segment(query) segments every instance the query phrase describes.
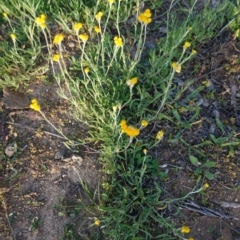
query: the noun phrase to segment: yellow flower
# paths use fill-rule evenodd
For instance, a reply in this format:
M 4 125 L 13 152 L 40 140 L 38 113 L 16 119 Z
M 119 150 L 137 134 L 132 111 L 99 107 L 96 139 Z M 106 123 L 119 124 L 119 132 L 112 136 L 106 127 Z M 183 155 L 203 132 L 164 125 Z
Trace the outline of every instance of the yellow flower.
M 151 19 L 152 14 L 150 10 L 151 9 L 147 9 L 142 13 L 140 13 L 137 19 L 141 22 L 145 24 L 148 24 L 152 22 L 152 17 Z
M 100 224 L 100 220 L 98 219 L 96 219 L 94 223 L 94 225 L 99 226 Z
M 138 82 L 138 78 L 136 77 L 135 77 L 131 79 L 126 82 L 127 85 L 131 87 L 132 87 Z
M 191 43 L 189 42 L 185 42 L 183 46 L 183 50 L 184 48 L 185 50 L 191 46 Z
M 122 120 L 120 123 L 121 129 L 124 134 L 126 132 L 124 131 L 128 128 L 126 120 Z
M 195 239 L 191 237 L 187 240 L 193 240 Z
M 78 22 L 76 23 L 74 23 L 73 28 L 74 31 L 78 32 L 82 27 L 83 26 L 82 23 Z
M 100 33 L 101 31 L 101 30 L 98 26 L 94 26 L 94 29 L 96 33 Z
M 146 155 L 148 151 L 145 147 L 143 150 L 144 155 L 145 154 Z
M 99 21 L 100 21 L 103 15 L 103 12 L 99 11 L 101 12 L 98 12 L 95 16 L 96 20 Z
M 181 231 L 181 233 L 190 233 L 190 227 L 188 226 L 182 226 Z
M 182 72 L 181 71 L 181 64 L 177 62 L 173 62 L 172 65 L 173 69 L 178 73 Z
M 203 186 L 204 191 L 205 190 L 210 187 L 208 183 L 205 183 Z
M 192 54 L 197 54 L 197 51 L 193 49 L 192 52 Z
M 148 121 L 146 120 L 142 120 L 141 122 L 141 126 L 146 127 L 148 126 Z
M 16 34 L 15 33 L 11 33 L 10 36 L 14 42 L 16 39 Z
M 40 111 L 41 108 L 39 104 L 37 99 L 32 99 L 31 101 L 30 108 L 36 111 Z
M 35 19 L 35 23 L 40 27 L 43 29 L 47 28 L 46 27 L 46 18 L 47 18 L 45 14 L 41 14 L 40 16 Z
M 79 38 L 84 42 L 86 42 L 89 38 L 89 36 L 85 33 L 83 34 L 79 34 Z
M 56 34 L 53 41 L 53 44 L 61 44 L 61 42 L 62 42 L 64 38 L 64 34 L 60 33 L 62 34 Z
M 149 10 L 151 9 L 146 9 L 143 14 L 145 15 L 143 16 L 147 16 L 145 17 L 150 18 L 152 15 L 151 11 Z
M 164 135 L 164 132 L 165 131 L 161 130 L 157 133 L 156 138 L 156 139 L 160 141 L 160 139 L 161 141 Z
M 56 62 L 58 62 L 60 59 L 60 55 L 58 54 L 54 54 L 52 60 Z
M 140 134 L 140 130 L 132 126 L 127 126 L 126 130 L 125 128 L 125 133 L 130 137 L 135 137 L 139 135 Z
M 123 41 L 121 37 L 114 36 L 116 37 L 114 37 L 114 42 L 117 47 L 121 47 L 123 45 Z
M 85 73 L 88 74 L 90 70 L 89 67 L 85 67 L 84 70 Z
M 3 12 L 3 17 L 5 18 L 9 17 L 8 16 L 6 12 Z
M 109 3 L 112 4 L 116 1 L 114 0 L 108 0 Z

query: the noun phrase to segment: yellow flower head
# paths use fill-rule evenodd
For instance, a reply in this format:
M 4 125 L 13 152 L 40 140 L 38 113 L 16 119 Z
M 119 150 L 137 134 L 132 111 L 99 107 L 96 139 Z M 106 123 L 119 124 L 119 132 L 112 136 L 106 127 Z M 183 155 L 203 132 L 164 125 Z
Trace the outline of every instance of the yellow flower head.
M 161 141 L 164 135 L 164 132 L 165 131 L 161 130 L 157 133 L 156 138 L 156 139 L 160 141 L 160 139 Z
M 14 42 L 15 40 L 16 42 L 16 34 L 15 33 L 11 33 L 10 36 Z
M 207 183 L 206 182 L 203 186 L 203 188 L 205 191 L 208 187 L 209 189 L 209 184 Z
M 197 54 L 197 52 L 194 48 L 192 51 L 192 54 Z
M 3 17 L 5 18 L 9 17 L 8 16 L 6 12 L 3 12 Z
M 127 124 L 126 120 L 122 120 L 120 123 L 121 128 L 122 132 L 126 132 L 125 131 L 127 128 L 128 127 Z
M 73 30 L 77 32 L 82 28 L 83 24 L 79 22 L 75 23 L 73 25 Z
M 109 3 L 112 4 L 116 1 L 114 0 L 108 0 Z
M 96 33 L 100 33 L 101 31 L 101 30 L 98 26 L 94 26 L 94 29 Z
M 99 11 L 101 12 L 98 12 L 95 16 L 96 20 L 99 21 L 100 21 L 103 15 L 103 12 Z
M 40 111 L 41 108 L 39 104 L 37 99 L 32 99 L 31 101 L 30 108 L 36 111 Z
M 123 41 L 121 37 L 119 37 L 115 36 L 114 38 L 114 42 L 117 47 L 119 47 L 123 46 Z
M 86 42 L 89 38 L 89 36 L 85 33 L 81 34 L 79 34 L 79 38 L 84 42 Z
M 176 71 L 178 73 L 182 72 L 181 71 L 181 64 L 177 62 L 174 62 L 173 61 L 172 66 L 175 72 Z
M 181 231 L 181 233 L 190 233 L 190 227 L 188 226 L 182 226 Z
M 90 70 L 89 67 L 85 67 L 84 70 L 85 73 L 88 74 Z
M 146 120 L 142 120 L 141 122 L 141 126 L 146 127 L 148 126 L 148 121 Z
M 145 154 L 146 155 L 148 151 L 145 147 L 143 150 L 144 155 Z
M 189 238 L 187 239 L 189 240 L 193 240 L 195 239 L 191 237 Z
M 127 127 L 124 132 L 130 137 L 133 138 L 131 137 L 135 137 L 139 135 L 140 134 L 140 130 L 132 126 L 127 126 Z
M 185 42 L 183 46 L 183 50 L 184 48 L 185 50 L 191 46 L 191 43 L 189 42 Z
M 53 40 L 53 44 L 57 44 L 55 45 L 59 44 L 60 45 L 64 38 L 64 34 L 60 33 L 62 34 L 56 34 Z
M 40 16 L 35 19 L 35 23 L 40 27 L 43 29 L 47 28 L 46 27 L 46 20 L 47 18 L 45 14 L 41 14 Z
M 58 54 L 54 54 L 52 60 L 56 62 L 58 62 L 60 59 L 60 55 Z
M 100 221 L 99 219 L 96 219 L 94 223 L 94 225 L 99 226 L 101 222 Z
M 131 87 L 132 87 L 138 82 L 138 78 L 136 77 L 133 78 L 129 80 L 127 80 L 126 84 Z
M 152 22 L 152 18 L 150 17 L 152 17 L 152 13 L 151 13 L 150 9 L 146 9 L 144 12 L 139 14 L 137 19 L 141 22 L 147 25 L 148 24 Z

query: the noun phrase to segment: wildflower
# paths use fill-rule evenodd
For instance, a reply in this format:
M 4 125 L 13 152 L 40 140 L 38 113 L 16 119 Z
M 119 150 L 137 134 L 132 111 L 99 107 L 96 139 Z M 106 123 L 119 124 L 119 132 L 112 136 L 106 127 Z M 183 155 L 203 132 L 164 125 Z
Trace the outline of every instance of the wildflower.
M 197 54 L 197 51 L 193 49 L 192 52 L 192 54 Z
M 117 47 L 121 47 L 123 45 L 123 41 L 121 37 L 114 36 L 116 37 L 114 37 L 114 42 Z
M 192 31 L 192 27 L 190 27 L 189 26 L 188 31 Z
M 114 106 L 112 106 L 114 112 L 116 112 L 118 108 L 115 104 Z
M 96 33 L 100 33 L 101 31 L 101 30 L 98 26 L 94 26 L 94 29 Z
M 37 99 L 32 99 L 31 101 L 30 108 L 36 111 L 40 111 L 41 108 L 39 104 Z
M 94 225 L 99 226 L 100 224 L 100 220 L 96 218 L 95 223 L 94 221 Z
M 10 36 L 14 42 L 15 40 L 16 42 L 16 34 L 15 33 L 11 33 Z
M 173 62 L 172 65 L 173 69 L 178 73 L 182 72 L 181 71 L 181 64 L 177 62 Z
M 126 120 L 122 120 L 120 123 L 121 128 L 123 133 L 125 133 L 125 131 L 127 128 L 128 127 L 127 124 Z
M 156 139 L 160 141 L 160 139 L 161 141 L 164 135 L 164 132 L 165 131 L 161 130 L 157 133 L 156 138 Z
M 145 154 L 146 155 L 148 151 L 145 147 L 143 150 L 144 155 Z
M 181 233 L 189 233 L 190 231 L 190 227 L 188 226 L 182 226 L 181 231 Z
M 52 58 L 53 61 L 58 62 L 60 59 L 60 55 L 58 54 L 54 54 Z
M 5 18 L 9 17 L 8 16 L 6 12 L 3 12 L 3 17 Z
M 82 27 L 83 26 L 82 23 L 78 22 L 76 23 L 74 23 L 73 28 L 73 30 L 77 32 L 78 34 L 78 32 Z
M 138 78 L 136 77 L 133 78 L 129 80 L 127 80 L 126 84 L 131 87 L 132 87 L 138 82 Z
M 207 183 L 206 182 L 203 186 L 203 188 L 205 191 L 208 187 L 209 189 L 209 184 Z
M 109 0 L 107 1 L 111 4 L 110 5 L 114 3 L 116 1 L 114 0 Z
M 122 132 L 128 135 L 128 136 L 132 138 L 133 137 L 135 137 L 139 135 L 140 134 L 140 130 L 132 126 L 128 126 L 126 120 L 122 120 L 120 123 L 121 128 Z
M 101 12 L 98 12 L 95 16 L 96 20 L 99 21 L 100 21 L 103 15 L 103 12 L 99 11 Z
M 79 38 L 84 42 L 86 42 L 89 38 L 89 36 L 85 33 L 83 34 L 79 34 Z
M 137 19 L 141 22 L 145 24 L 148 24 L 152 22 L 152 18 L 150 17 L 152 17 L 152 13 L 151 13 L 150 9 L 146 9 L 143 13 L 140 13 Z
M 59 44 L 60 45 L 64 38 L 64 34 L 60 33 L 62 34 L 56 34 L 53 41 L 53 44 Z
M 148 126 L 148 121 L 146 120 L 142 120 L 141 122 L 141 126 L 146 127 Z
M 35 23 L 40 27 L 43 29 L 46 28 L 46 15 L 45 14 L 41 14 L 40 16 L 35 19 Z
M 184 51 L 185 50 L 191 46 L 191 43 L 189 42 L 185 42 L 183 46 Z
M 88 74 L 90 70 L 89 67 L 85 67 L 84 70 L 85 73 Z
M 187 239 L 189 240 L 193 240 L 195 239 L 191 237 L 189 238 Z
M 127 126 L 126 130 L 125 128 L 125 133 L 130 137 L 135 137 L 139 135 L 140 134 L 140 130 L 132 126 Z

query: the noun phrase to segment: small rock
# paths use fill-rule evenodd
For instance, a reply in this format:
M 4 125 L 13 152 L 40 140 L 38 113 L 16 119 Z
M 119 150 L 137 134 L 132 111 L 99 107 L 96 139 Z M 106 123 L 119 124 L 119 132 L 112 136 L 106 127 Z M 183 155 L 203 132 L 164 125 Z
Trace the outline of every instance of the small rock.
M 14 154 L 16 151 L 17 153 L 17 144 L 15 143 L 10 143 L 10 145 L 9 143 L 5 149 L 5 153 L 7 157 L 11 158 Z

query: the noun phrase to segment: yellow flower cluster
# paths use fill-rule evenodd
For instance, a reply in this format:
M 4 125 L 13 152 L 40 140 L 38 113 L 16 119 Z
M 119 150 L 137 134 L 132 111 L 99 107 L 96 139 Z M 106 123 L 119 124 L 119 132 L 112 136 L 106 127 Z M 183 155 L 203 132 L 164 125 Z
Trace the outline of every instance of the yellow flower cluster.
M 77 32 L 78 34 L 78 31 L 82 28 L 83 24 L 79 22 L 75 23 L 73 25 L 73 30 Z
M 148 24 L 152 22 L 152 18 L 150 17 L 152 17 L 152 13 L 151 13 L 150 9 L 146 9 L 143 13 L 140 13 L 137 19 L 141 22 L 147 25 Z
M 99 11 L 101 12 L 98 12 L 95 16 L 96 20 L 99 21 L 100 21 L 103 15 L 103 12 Z
M 31 101 L 30 108 L 36 111 L 40 111 L 41 107 L 40 108 L 40 104 L 39 104 L 37 99 L 32 99 Z
M 94 26 L 94 29 L 96 33 L 100 33 L 101 31 L 101 30 L 98 26 Z
M 52 58 L 53 61 L 55 62 L 59 62 L 60 58 L 60 55 L 58 54 L 54 54 Z
M 164 135 L 164 131 L 161 130 L 157 133 L 156 138 L 156 139 L 160 141 L 160 139 L 161 141 Z
M 182 72 L 181 71 L 181 64 L 177 62 L 174 62 L 173 61 L 172 66 L 175 72 L 176 71 L 178 73 Z
M 185 50 L 191 46 L 191 43 L 186 41 L 183 46 L 184 51 Z
M 89 36 L 85 33 L 81 34 L 79 34 L 79 38 L 84 42 L 88 42 L 87 41 L 89 38 Z
M 16 35 L 17 34 L 13 33 L 11 34 L 10 35 L 11 38 L 14 42 L 16 39 Z
M 46 27 L 46 15 L 45 14 L 41 14 L 40 16 L 35 19 L 35 23 L 40 27 L 43 29 L 47 28 Z
M 115 36 L 114 38 L 114 42 L 117 47 L 119 47 L 123 46 L 123 41 L 121 37 L 119 37 Z
M 147 120 L 142 120 L 141 123 L 142 128 L 143 127 L 147 127 L 149 123 L 148 122 Z
M 136 77 L 133 78 L 129 80 L 127 80 L 126 84 L 131 87 L 132 87 L 138 82 L 138 78 Z
M 126 134 L 130 137 L 132 138 L 138 136 L 140 134 L 140 130 L 132 126 L 128 126 L 126 120 L 122 120 L 120 124 L 122 132 Z
M 188 226 L 182 226 L 181 231 L 181 233 L 190 233 L 190 227 Z
M 56 34 L 53 40 L 53 44 L 57 44 L 55 45 L 60 44 L 62 43 L 60 42 L 62 42 L 64 38 L 64 34 L 62 33 L 60 34 Z

